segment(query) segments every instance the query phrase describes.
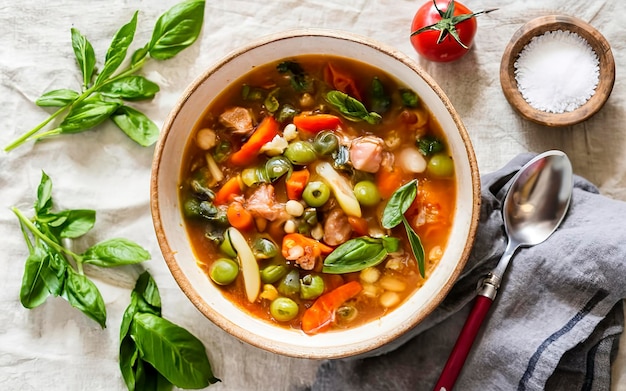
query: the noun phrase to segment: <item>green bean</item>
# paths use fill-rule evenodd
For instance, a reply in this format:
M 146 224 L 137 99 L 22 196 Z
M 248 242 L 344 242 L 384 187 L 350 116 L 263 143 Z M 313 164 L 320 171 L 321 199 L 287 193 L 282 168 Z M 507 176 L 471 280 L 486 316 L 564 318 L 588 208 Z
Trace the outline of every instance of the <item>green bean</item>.
M 325 204 L 328 200 L 330 196 L 330 189 L 324 182 L 318 181 L 312 181 L 307 184 L 303 192 L 302 197 L 307 204 L 312 207 L 320 207 Z
M 305 165 L 311 163 L 317 159 L 317 155 L 313 147 L 310 142 L 304 141 L 297 141 L 290 143 L 284 152 L 284 156 L 288 158 L 293 164 L 298 165 Z
M 264 267 L 260 272 L 261 282 L 268 284 L 272 284 L 276 282 L 282 278 L 286 275 L 288 271 L 288 267 L 285 265 L 281 265 L 274 264 Z
M 454 173 L 454 163 L 451 157 L 444 153 L 438 153 L 433 155 L 428 162 L 427 168 L 427 172 L 435 176 L 444 178 L 445 177 L 451 177 Z
M 376 205 L 380 202 L 381 198 L 380 194 L 377 187 L 373 182 L 369 181 L 361 181 L 356 184 L 354 188 L 354 193 L 357 199 L 361 205 L 366 206 L 372 206 Z
M 287 322 L 294 319 L 298 315 L 299 309 L 298 304 L 294 300 L 284 297 L 279 297 L 271 302 L 270 307 L 270 313 L 277 321 L 282 322 Z
M 278 249 L 276 244 L 271 240 L 267 238 L 263 237 L 258 237 L 253 241 L 252 249 L 253 253 L 257 259 L 267 259 L 275 257 L 278 253 Z
M 350 305 L 344 305 L 339 308 L 336 313 L 337 315 L 337 320 L 341 323 L 348 323 L 352 321 L 356 318 L 358 314 L 358 310 L 354 306 Z
M 216 284 L 221 285 L 227 285 L 233 282 L 236 278 L 239 272 L 239 268 L 238 264 L 234 261 L 230 259 L 226 258 L 220 258 L 212 263 L 209 270 L 209 276 Z
M 315 299 L 321 295 L 324 291 L 324 287 L 325 287 L 323 278 L 321 276 L 308 274 L 300 280 L 300 298 L 307 300 L 311 300 Z
M 236 252 L 233 247 L 229 236 L 228 232 L 227 230 L 224 236 L 224 239 L 220 245 L 220 250 L 225 254 L 231 257 L 236 257 Z

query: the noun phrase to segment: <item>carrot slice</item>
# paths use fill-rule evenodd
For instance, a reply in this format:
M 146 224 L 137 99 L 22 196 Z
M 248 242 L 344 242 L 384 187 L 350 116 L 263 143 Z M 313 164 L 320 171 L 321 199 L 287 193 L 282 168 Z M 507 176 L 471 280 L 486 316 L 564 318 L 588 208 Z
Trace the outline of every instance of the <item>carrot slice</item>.
M 367 220 L 361 217 L 352 216 L 348 216 L 348 221 L 352 229 L 357 235 L 362 236 L 367 236 L 369 233 L 369 228 Z
M 282 255 L 287 258 L 289 255 L 291 249 L 297 246 L 300 246 L 305 249 L 308 247 L 312 249 L 311 252 L 314 256 L 319 256 L 323 254 L 328 254 L 333 251 L 333 248 L 322 243 L 312 238 L 303 235 L 298 233 L 293 233 L 284 235 L 282 245 Z
M 378 188 L 380 194 L 383 199 L 387 199 L 403 184 L 404 178 L 404 172 L 398 167 L 392 167 L 384 166 L 376 173 L 376 184 Z
M 262 146 L 273 139 L 275 136 L 279 135 L 279 124 L 273 117 L 268 116 L 261 121 L 254 132 L 247 141 L 242 145 L 240 149 L 231 155 L 230 161 L 233 165 L 240 166 L 245 166 L 252 162 L 257 156 Z
M 310 176 L 310 172 L 305 167 L 305 169 L 293 172 L 290 177 L 286 181 L 286 189 L 287 195 L 290 200 L 299 200 L 301 197 L 304 189 L 309 180 Z
M 297 128 L 310 133 L 317 133 L 323 130 L 335 130 L 341 123 L 341 119 L 335 115 L 329 114 L 299 114 L 293 117 L 293 122 Z
M 232 198 L 238 195 L 242 195 L 242 189 L 240 176 L 238 175 L 233 177 L 232 177 L 216 192 L 214 200 L 214 205 L 223 205 L 227 203 L 232 201 Z
M 252 228 L 254 224 L 254 220 L 253 217 L 249 211 L 245 209 L 243 205 L 239 202 L 232 202 L 227 209 L 227 218 L 231 226 L 238 229 L 242 230 L 246 230 Z
M 311 335 L 324 331 L 329 328 L 335 318 L 336 312 L 342 304 L 358 295 L 362 289 L 361 284 L 357 281 L 350 281 L 321 296 L 315 301 L 313 305 L 304 312 L 301 322 L 302 330 L 306 333 Z

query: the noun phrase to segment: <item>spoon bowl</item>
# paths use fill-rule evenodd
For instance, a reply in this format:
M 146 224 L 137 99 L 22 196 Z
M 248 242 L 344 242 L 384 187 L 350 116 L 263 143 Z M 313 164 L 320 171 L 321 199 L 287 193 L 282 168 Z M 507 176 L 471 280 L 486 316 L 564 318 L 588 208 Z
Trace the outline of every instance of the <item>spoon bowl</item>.
M 468 355 L 474 340 L 498 291 L 504 273 L 517 248 L 533 246 L 541 243 L 551 236 L 561 223 L 569 207 L 573 188 L 573 171 L 571 163 L 566 154 L 560 151 L 552 150 L 540 154 L 523 166 L 512 179 L 512 183 L 504 200 L 502 211 L 505 229 L 508 239 L 506 248 L 497 266 L 483 281 L 471 312 L 462 330 L 434 389 L 438 391 L 451 391 Z

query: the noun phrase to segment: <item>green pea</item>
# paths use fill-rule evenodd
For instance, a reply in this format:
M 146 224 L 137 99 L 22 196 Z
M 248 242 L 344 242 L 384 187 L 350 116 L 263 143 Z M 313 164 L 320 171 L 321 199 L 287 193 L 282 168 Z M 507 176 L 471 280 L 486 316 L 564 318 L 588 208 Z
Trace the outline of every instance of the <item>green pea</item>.
M 286 275 L 288 271 L 288 267 L 285 265 L 279 265 L 274 264 L 264 267 L 260 272 L 261 282 L 268 284 L 272 284 L 282 278 Z
M 209 270 L 209 276 L 216 284 L 221 285 L 227 285 L 233 282 L 236 278 L 239 272 L 239 268 L 238 264 L 234 261 L 230 259 L 224 258 L 220 258 L 212 263 Z
M 280 293 L 286 296 L 292 296 L 298 294 L 300 290 L 299 274 L 298 270 L 293 270 L 288 273 L 284 277 L 277 288 Z
M 312 181 L 307 184 L 302 194 L 302 198 L 309 206 L 314 207 L 319 207 L 325 204 L 328 200 L 330 196 L 330 189 L 324 182 L 318 181 Z
M 381 198 L 379 191 L 377 187 L 373 182 L 369 181 L 361 181 L 356 184 L 353 190 L 356 197 L 360 204 L 364 206 L 375 206 L 380 202 Z
M 324 287 L 325 287 L 323 278 L 321 276 L 308 274 L 300 280 L 300 298 L 307 300 L 311 300 L 315 299 L 321 295 L 324 291 Z
M 442 153 L 439 153 L 432 156 L 429 161 L 427 167 L 427 172 L 435 176 L 440 177 L 451 177 L 454 173 L 454 163 L 452 158 L 446 154 Z
M 298 165 L 305 165 L 311 163 L 317 159 L 317 155 L 311 143 L 304 141 L 296 141 L 291 143 L 290 143 L 284 152 L 284 156 L 288 158 L 293 164 Z
M 282 322 L 286 322 L 294 319 L 298 315 L 299 309 L 298 304 L 294 300 L 284 297 L 279 297 L 271 302 L 270 307 L 270 313 L 277 321 Z

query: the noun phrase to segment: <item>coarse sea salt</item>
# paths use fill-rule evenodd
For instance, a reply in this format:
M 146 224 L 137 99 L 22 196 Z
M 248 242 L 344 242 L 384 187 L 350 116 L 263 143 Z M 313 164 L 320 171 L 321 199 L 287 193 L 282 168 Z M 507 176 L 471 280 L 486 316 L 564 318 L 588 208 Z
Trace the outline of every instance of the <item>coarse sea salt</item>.
M 547 32 L 539 36 L 533 37 L 520 53 L 514 64 L 515 70 L 515 78 L 520 92 L 529 105 L 538 110 L 554 113 L 570 112 L 581 106 L 592 97 L 599 82 L 599 63 L 598 56 L 587 41 L 574 32 L 557 30 Z

